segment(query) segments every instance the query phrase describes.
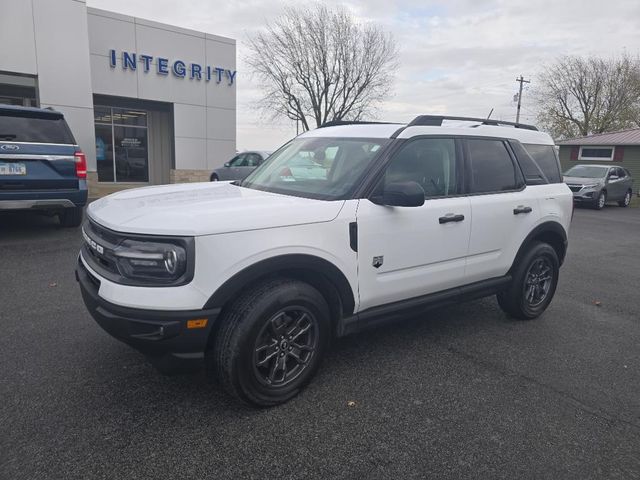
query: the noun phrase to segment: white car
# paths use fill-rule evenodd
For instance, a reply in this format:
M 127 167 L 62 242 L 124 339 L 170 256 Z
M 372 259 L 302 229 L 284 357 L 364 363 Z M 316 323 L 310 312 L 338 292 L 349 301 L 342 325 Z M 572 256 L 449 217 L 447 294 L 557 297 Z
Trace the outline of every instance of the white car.
M 244 181 L 156 186 L 120 192 L 91 203 L 76 271 L 86 306 L 103 329 L 144 353 L 163 371 L 205 363 L 227 391 L 252 405 L 266 406 L 282 403 L 295 396 L 312 377 L 333 338 L 436 306 L 493 295 L 509 316 L 529 320 L 542 314 L 553 298 L 567 246 L 567 237 L 573 209 L 572 193 L 562 180 L 552 138 L 533 127 L 479 119 L 421 116 L 408 124 L 350 124 L 326 127 L 304 133 L 282 147 Z M 327 174 L 297 176 L 290 162 L 311 154 Z

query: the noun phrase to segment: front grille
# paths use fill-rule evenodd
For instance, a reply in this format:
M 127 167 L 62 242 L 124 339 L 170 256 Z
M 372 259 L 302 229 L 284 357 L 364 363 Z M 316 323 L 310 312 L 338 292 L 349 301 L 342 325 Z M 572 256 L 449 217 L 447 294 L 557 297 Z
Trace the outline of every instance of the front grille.
M 81 260 L 78 261 L 80 267 L 87 276 L 88 279 L 90 283 L 94 286 L 97 291 L 100 287 L 101 281 L 97 278 L 89 271 Z
M 573 192 L 579 192 L 582 188 L 582 186 L 578 185 L 569 185 L 570 190 Z
M 84 241 L 83 250 L 84 257 L 93 269 L 102 275 L 108 272 L 115 275 L 119 275 L 119 273 L 113 252 L 115 248 L 122 239 L 116 234 L 102 227 L 89 219 L 83 226 Z

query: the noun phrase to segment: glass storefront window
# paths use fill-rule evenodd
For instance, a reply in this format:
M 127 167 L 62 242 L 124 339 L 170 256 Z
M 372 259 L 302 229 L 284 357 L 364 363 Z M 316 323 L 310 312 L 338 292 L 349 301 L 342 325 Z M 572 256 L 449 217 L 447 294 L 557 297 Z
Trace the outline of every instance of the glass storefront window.
M 147 112 L 139 110 L 100 106 L 94 106 L 94 114 L 96 141 L 97 173 L 99 182 L 149 182 L 148 148 Z
M 122 182 L 148 182 L 147 134 L 147 128 L 138 128 L 118 126 L 114 126 L 114 133 L 115 155 L 117 181 Z
M 114 182 L 113 146 L 112 131 L 112 125 L 104 125 L 95 123 L 95 130 L 97 170 L 99 182 Z
M 143 111 L 129 109 L 113 108 L 113 120 L 114 124 L 125 125 L 142 126 L 147 127 L 147 112 Z

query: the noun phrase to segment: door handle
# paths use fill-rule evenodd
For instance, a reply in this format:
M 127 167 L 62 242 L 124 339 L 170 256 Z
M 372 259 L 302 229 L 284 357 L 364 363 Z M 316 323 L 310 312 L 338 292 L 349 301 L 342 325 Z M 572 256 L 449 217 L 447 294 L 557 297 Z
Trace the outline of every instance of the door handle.
M 447 215 L 439 218 L 439 224 L 443 224 L 451 222 L 460 222 L 464 220 L 464 215 L 460 214 L 455 215 L 451 214 Z
M 532 208 L 527 206 L 528 207 L 521 206 L 519 206 L 513 210 L 513 214 L 516 215 L 523 213 L 528 213 L 532 212 Z

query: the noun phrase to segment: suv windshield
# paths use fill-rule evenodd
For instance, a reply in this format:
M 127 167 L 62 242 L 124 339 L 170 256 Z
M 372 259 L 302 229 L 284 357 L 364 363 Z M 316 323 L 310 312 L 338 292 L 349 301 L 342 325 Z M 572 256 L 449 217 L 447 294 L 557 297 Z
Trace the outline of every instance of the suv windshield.
M 0 141 L 21 142 L 51 143 L 58 144 L 74 144 L 75 142 L 67 125 L 62 116 L 44 115 L 40 117 L 35 115 L 20 115 L 13 112 L 9 113 L 0 112 Z
M 333 200 L 344 198 L 353 188 L 357 181 L 371 164 L 372 159 L 390 139 L 335 138 L 325 138 L 302 138 L 294 139 L 275 153 L 260 167 L 240 183 L 243 187 L 310 198 Z
M 608 167 L 579 165 L 573 167 L 563 174 L 566 176 L 571 177 L 592 178 L 601 178 L 605 176 L 608 170 Z

